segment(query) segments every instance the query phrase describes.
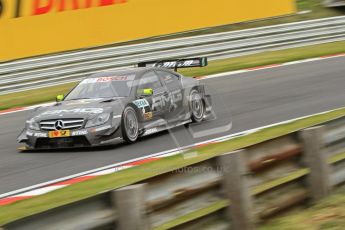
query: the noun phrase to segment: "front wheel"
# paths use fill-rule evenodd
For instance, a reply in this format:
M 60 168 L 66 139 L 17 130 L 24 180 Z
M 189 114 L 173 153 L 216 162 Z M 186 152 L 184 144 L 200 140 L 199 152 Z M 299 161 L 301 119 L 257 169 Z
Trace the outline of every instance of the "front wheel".
M 127 143 L 132 143 L 136 141 L 138 139 L 139 133 L 139 126 L 138 119 L 136 113 L 136 112 L 133 108 L 129 106 L 130 107 L 126 107 L 123 113 L 121 125 L 123 137 L 125 141 L 129 142 Z
M 205 114 L 205 107 L 202 98 L 200 94 L 197 90 L 193 89 L 190 94 L 190 101 L 191 117 L 192 121 L 196 123 L 200 123 L 203 119 Z

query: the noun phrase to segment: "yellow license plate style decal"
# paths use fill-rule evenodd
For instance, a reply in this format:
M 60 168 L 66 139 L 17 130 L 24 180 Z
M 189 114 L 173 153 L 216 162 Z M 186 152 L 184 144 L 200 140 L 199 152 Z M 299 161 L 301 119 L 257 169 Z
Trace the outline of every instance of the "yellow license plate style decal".
M 70 130 L 57 130 L 55 131 L 50 131 L 49 134 L 49 138 L 54 138 L 65 137 L 69 137 L 70 135 Z

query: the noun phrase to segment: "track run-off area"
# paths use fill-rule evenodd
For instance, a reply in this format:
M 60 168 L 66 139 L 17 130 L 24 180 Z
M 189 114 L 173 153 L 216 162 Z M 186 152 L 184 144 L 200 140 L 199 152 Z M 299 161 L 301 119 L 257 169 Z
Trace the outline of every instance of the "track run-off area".
M 56 151 L 20 152 L 16 149 L 22 145 L 16 143 L 16 139 L 24 125 L 30 110 L 0 115 L 0 194 L 71 175 L 108 165 L 126 161 L 163 151 L 197 143 L 202 141 L 284 121 L 345 106 L 345 57 L 336 57 L 328 59 L 297 63 L 292 65 L 288 65 L 222 76 L 202 80 L 210 87 L 214 102 L 217 119 L 192 126 L 190 130 L 182 127 L 141 139 L 137 143 L 130 145 L 121 144 L 116 146 L 102 148 L 80 149 Z M 231 120 L 233 125 L 230 130 L 216 128 L 227 126 Z M 216 130 L 216 132 L 206 132 L 209 130 Z

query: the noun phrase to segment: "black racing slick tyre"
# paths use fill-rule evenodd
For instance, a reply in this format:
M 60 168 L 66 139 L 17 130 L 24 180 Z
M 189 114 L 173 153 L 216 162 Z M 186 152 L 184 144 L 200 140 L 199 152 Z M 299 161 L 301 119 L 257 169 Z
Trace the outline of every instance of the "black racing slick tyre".
M 126 142 L 131 143 L 135 142 L 138 138 L 139 134 L 139 125 L 138 118 L 136 112 L 132 107 L 129 106 L 125 108 L 123 113 L 121 125 L 122 133 L 123 137 Z
M 202 97 L 199 92 L 195 89 L 193 89 L 190 94 L 190 104 L 191 114 L 191 118 L 194 123 L 200 123 L 203 119 L 205 115 L 205 106 Z

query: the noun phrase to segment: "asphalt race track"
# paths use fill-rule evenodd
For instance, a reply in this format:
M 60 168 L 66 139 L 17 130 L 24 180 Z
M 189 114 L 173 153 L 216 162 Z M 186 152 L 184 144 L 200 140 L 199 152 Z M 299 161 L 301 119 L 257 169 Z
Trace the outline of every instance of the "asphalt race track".
M 166 132 L 146 138 L 133 145 L 120 145 L 108 148 L 100 148 L 88 150 L 82 149 L 77 150 L 21 153 L 16 150 L 20 145 L 16 143 L 16 138 L 23 127 L 29 111 L 10 114 L 0 116 L 0 194 L 8 192 L 25 187 L 115 163 L 147 155 L 177 147 L 176 143 L 181 146 L 228 134 L 250 129 L 286 120 L 345 106 L 345 57 L 299 64 L 223 77 L 205 80 L 206 84 L 213 89 L 212 93 L 216 99 L 218 119 L 191 127 L 195 131 L 200 131 L 215 127 L 224 127 L 231 117 L 233 122 L 233 127 L 230 131 L 199 138 L 193 138 L 190 132 L 183 127 L 172 130 L 172 135 Z

